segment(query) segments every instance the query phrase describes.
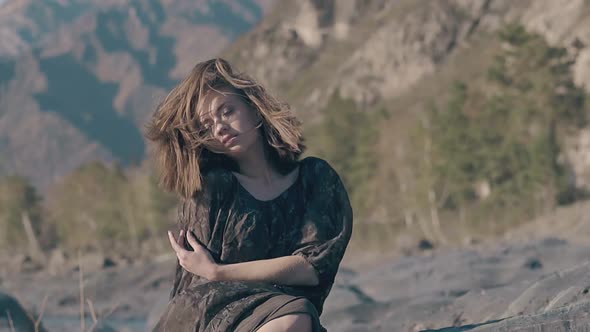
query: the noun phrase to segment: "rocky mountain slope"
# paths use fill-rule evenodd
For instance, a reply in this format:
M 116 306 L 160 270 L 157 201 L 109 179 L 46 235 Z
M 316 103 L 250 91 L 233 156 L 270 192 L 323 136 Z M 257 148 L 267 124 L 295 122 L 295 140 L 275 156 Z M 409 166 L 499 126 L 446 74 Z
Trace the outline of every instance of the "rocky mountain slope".
M 9 0 L 0 6 L 0 35 L 3 41 L 0 50 L 0 169 L 1 173 L 18 173 L 30 177 L 36 185 L 43 187 L 83 163 L 95 159 L 128 165 L 143 160 L 146 154 L 142 131 L 146 118 L 153 110 L 157 100 L 197 62 L 216 55 L 234 39 L 254 26 L 272 5 L 273 0 L 245 1 L 183 1 L 124 0 L 102 1 L 77 0 L 47 1 Z
M 425 76 L 433 73 L 462 47 L 469 47 L 472 35 L 495 31 L 505 23 L 517 21 L 532 31 L 540 33 L 552 43 L 580 49 L 575 71 L 576 83 L 590 87 L 590 49 L 586 48 L 590 38 L 587 27 L 590 23 L 589 8 L 584 0 L 563 1 L 533 0 L 515 2 L 503 0 L 387 1 L 380 0 L 356 1 L 330 1 L 308 0 L 294 4 L 285 0 L 253 31 L 238 40 L 226 54 L 249 72 L 263 81 L 279 88 L 301 109 L 319 109 L 333 91 L 338 90 L 342 97 L 348 97 L 365 106 L 401 95 Z
M 454 81 L 461 80 L 471 84 L 486 77 L 489 65 L 503 46 L 495 40 L 498 31 L 510 23 L 520 24 L 529 32 L 541 35 L 550 45 L 565 48 L 573 59 L 572 72 L 574 82 L 588 92 L 590 88 L 590 33 L 590 8 L 584 0 L 563 1 L 449 0 L 440 1 L 414 0 L 386 1 L 377 0 L 359 1 L 318 1 L 310 0 L 297 3 L 283 1 L 276 6 L 287 9 L 272 11 L 258 27 L 235 42 L 223 55 L 276 89 L 300 114 L 308 128 L 320 124 L 328 109 L 334 108 L 334 97 L 352 101 L 357 111 L 367 113 L 385 110 L 389 119 L 379 119 L 375 128 L 367 130 L 378 132 L 379 139 L 370 147 L 378 163 L 362 174 L 373 174 L 372 184 L 355 182 L 349 186 L 356 191 L 360 184 L 369 188 L 358 195 L 373 203 L 370 219 L 380 223 L 400 219 L 411 225 L 416 219 L 412 211 L 404 212 L 403 200 L 411 194 L 407 191 L 419 186 L 420 176 L 412 172 L 426 159 L 421 147 L 430 145 L 416 140 L 416 132 L 430 131 L 426 115 L 434 105 L 445 104 Z M 588 145 L 588 128 L 582 126 L 559 138 L 560 159 L 568 168 L 576 187 L 587 190 L 589 164 Z M 417 193 L 425 203 L 418 210 L 431 210 L 429 193 Z M 358 129 L 368 121 L 355 120 Z M 337 139 L 347 140 L 346 134 Z M 483 91 L 493 88 L 482 86 Z M 366 156 L 359 156 L 360 163 Z M 339 118 L 336 114 L 330 121 Z
M 377 154 L 387 166 L 374 172 L 384 176 L 398 159 L 391 157 L 392 140 L 404 146 L 405 128 L 416 127 L 416 115 L 426 107 L 425 101 L 439 98 L 454 79 L 475 74 L 490 49 L 490 36 L 508 22 L 518 21 L 531 31 L 539 33 L 551 43 L 567 48 L 575 58 L 574 79 L 581 86 L 590 86 L 589 14 L 587 2 L 582 0 L 562 1 L 453 0 L 435 1 L 334 0 L 276 1 L 185 1 L 115 0 L 96 2 L 79 0 L 38 2 L 22 0 L 11 0 L 0 6 L 0 33 L 6 41 L 0 49 L 0 167 L 3 173 L 20 172 L 42 186 L 50 183 L 84 161 L 95 158 L 131 164 L 145 158 L 145 144 L 141 136 L 142 126 L 160 96 L 198 60 L 220 54 L 260 80 L 293 105 L 308 128 L 322 119 L 324 110 L 333 96 L 354 101 L 357 109 L 368 112 L 382 108 L 395 115 L 394 120 L 385 122 L 379 132 L 390 132 L 377 143 Z M 582 130 L 570 136 L 563 150 L 581 186 L 586 186 L 590 159 L 587 155 L 588 133 Z M 254 26 L 250 33 L 240 36 Z

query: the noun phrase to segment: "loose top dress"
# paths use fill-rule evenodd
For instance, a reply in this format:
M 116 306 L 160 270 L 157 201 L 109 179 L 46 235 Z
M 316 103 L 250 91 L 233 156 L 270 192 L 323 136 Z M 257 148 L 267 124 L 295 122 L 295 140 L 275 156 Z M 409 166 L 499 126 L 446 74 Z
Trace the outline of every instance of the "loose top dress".
M 238 281 L 212 281 L 184 270 L 177 261 L 176 272 L 168 306 L 153 331 L 181 332 L 185 331 L 198 332 L 255 331 L 268 321 L 287 314 L 308 313 L 313 319 L 313 331 L 325 331 L 319 321 L 325 301 L 332 287 L 336 274 L 352 233 L 353 213 L 346 190 L 339 176 L 326 161 L 315 157 L 306 157 L 298 162 L 299 170 L 295 182 L 275 198 L 266 201 L 258 200 L 245 189 L 230 170 L 214 169 L 205 174 L 203 189 L 195 196 L 182 202 L 179 206 L 178 220 L 180 228 L 192 232 L 200 243 L 207 248 L 217 263 L 227 264 L 275 258 L 290 255 L 300 255 L 315 268 L 319 281 L 318 286 L 292 286 L 262 282 Z M 186 241 L 184 246 L 192 250 Z

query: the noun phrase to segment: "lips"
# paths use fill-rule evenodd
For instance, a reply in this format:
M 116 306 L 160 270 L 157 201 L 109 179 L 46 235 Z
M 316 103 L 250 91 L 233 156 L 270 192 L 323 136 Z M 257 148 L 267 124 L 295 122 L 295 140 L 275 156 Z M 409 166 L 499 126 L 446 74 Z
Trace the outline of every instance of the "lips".
M 221 139 L 221 143 L 225 145 L 226 144 L 232 139 L 236 137 L 236 135 L 227 135 L 229 136 L 225 136 Z

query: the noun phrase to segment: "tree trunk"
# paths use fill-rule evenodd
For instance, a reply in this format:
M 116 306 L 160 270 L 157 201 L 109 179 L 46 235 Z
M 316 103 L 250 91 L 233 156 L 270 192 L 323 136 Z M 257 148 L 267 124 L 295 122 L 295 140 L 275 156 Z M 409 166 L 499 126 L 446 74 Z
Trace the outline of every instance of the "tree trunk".
M 30 218 L 27 212 L 22 212 L 21 219 L 27 237 L 28 243 L 28 248 L 30 257 L 35 261 L 42 264 L 46 264 L 46 258 L 40 246 L 36 236 L 34 232 Z

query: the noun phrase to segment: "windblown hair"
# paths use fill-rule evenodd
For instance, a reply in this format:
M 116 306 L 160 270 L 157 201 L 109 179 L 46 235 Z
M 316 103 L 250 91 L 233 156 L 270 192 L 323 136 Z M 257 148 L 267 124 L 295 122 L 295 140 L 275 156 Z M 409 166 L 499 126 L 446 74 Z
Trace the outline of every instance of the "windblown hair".
M 262 123 L 261 129 L 266 152 L 274 166 L 283 174 L 289 173 L 305 149 L 301 128 L 301 123 L 294 115 L 289 106 L 270 95 L 263 86 L 244 73 L 236 73 L 230 64 L 224 59 L 216 58 L 197 64 L 186 78 L 174 88 L 159 105 L 147 125 L 146 138 L 152 142 L 153 151 L 160 173 L 160 184 L 165 190 L 176 193 L 186 198 L 192 197 L 202 189 L 203 175 L 210 170 L 218 167 L 237 170 L 236 162 L 211 148 L 210 139 L 203 135 L 204 129 L 200 117 L 207 108 L 206 98 L 211 92 L 226 89 L 231 90 L 243 97 L 249 106 L 259 113 Z

